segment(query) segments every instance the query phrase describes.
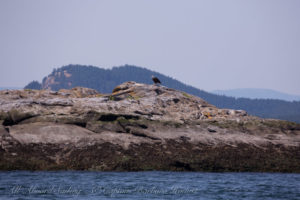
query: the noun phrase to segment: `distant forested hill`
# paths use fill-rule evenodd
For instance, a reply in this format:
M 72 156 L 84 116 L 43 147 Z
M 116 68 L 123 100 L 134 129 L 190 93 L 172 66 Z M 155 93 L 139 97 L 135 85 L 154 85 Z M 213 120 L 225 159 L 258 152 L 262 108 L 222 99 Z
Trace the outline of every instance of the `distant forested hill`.
M 277 99 L 289 101 L 300 101 L 300 96 L 298 95 L 293 95 L 277 91 L 269 89 L 253 88 L 237 88 L 239 89 L 219 90 L 212 91 L 212 93 L 220 95 L 223 95 L 238 98 L 242 98 L 261 99 Z
M 172 88 L 186 92 L 202 98 L 214 105 L 220 108 L 228 108 L 245 110 L 250 114 L 265 118 L 274 118 L 292 121 L 300 123 L 300 101 L 289 102 L 281 100 L 256 99 L 238 98 L 230 97 L 209 93 L 183 83 L 170 77 L 164 75 L 144 68 L 127 65 L 110 69 L 104 69 L 92 66 L 72 65 L 68 65 L 58 69 L 54 69 L 52 73 L 43 79 L 42 83 L 35 81 L 28 84 L 25 88 L 30 89 L 47 89 L 58 90 L 64 88 L 69 89 L 78 86 L 86 87 L 95 89 L 102 93 L 111 93 L 114 87 L 126 81 L 134 81 L 148 84 L 152 84 L 151 75 L 157 76 L 161 80 L 163 85 Z

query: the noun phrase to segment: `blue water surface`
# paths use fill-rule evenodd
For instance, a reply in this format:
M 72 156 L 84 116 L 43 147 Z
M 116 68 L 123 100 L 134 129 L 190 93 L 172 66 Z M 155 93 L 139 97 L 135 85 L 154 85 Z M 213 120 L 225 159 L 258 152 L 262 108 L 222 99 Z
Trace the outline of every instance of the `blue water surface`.
M 217 200 L 228 199 L 269 199 L 271 200 L 278 199 L 287 200 L 300 199 L 300 174 L 272 173 L 214 173 L 192 172 L 98 172 L 72 171 L 41 172 L 19 171 L 2 171 L 0 174 L 0 199 L 85 199 L 89 200 L 104 199 L 219 199 Z

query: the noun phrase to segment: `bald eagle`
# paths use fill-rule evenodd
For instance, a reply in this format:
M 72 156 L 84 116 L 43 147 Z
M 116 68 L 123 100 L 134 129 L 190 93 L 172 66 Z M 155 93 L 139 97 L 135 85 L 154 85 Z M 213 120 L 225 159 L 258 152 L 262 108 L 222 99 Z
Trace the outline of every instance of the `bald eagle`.
M 156 77 L 152 75 L 152 79 L 155 85 L 156 84 L 161 84 L 160 80 Z

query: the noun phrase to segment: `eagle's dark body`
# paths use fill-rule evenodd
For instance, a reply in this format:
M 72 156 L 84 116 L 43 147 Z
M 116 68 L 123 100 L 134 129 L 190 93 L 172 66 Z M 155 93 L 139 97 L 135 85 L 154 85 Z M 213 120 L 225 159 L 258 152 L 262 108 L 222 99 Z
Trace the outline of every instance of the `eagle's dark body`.
M 153 79 L 154 84 L 161 84 L 160 80 L 156 77 L 152 76 L 152 81 Z

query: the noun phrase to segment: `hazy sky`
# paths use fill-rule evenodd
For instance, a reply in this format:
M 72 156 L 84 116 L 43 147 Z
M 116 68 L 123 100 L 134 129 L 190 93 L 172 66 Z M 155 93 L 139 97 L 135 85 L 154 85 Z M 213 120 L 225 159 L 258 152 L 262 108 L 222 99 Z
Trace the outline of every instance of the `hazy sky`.
M 208 0 L 204 1 L 198 0 L 118 0 L 17 0 L 0 0 L 0 86 L 18 86 L 22 87 L 32 80 L 40 81 L 54 69 L 69 64 L 78 64 L 93 65 L 106 68 L 128 64 L 146 67 L 202 89 L 207 90 L 237 88 L 267 88 L 300 95 L 300 0 Z

